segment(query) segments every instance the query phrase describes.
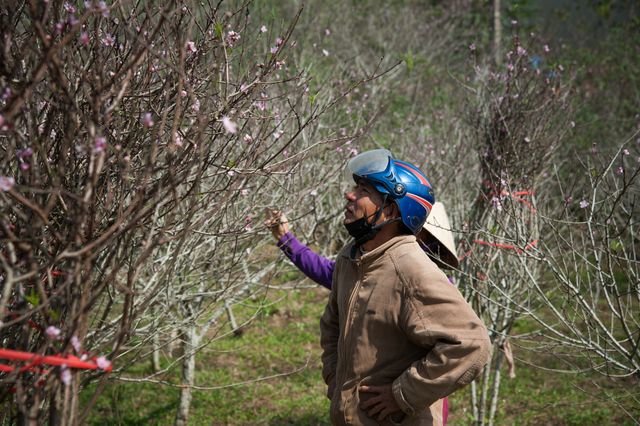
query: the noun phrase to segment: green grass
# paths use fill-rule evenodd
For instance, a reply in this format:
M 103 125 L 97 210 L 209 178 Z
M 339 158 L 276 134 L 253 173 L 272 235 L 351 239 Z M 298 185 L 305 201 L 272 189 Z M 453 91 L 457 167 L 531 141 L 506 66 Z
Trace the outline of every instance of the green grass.
M 215 390 L 194 391 L 190 415 L 190 425 L 328 425 L 328 401 L 325 397 L 325 387 L 320 374 L 321 370 L 318 321 L 322 313 L 328 292 L 321 288 L 286 291 L 271 292 L 267 300 L 258 300 L 236 308 L 235 313 L 239 320 L 255 313 L 257 307 L 264 307 L 240 337 L 231 336 L 215 340 L 200 353 L 197 360 L 197 385 L 211 387 L 226 386 L 244 382 L 249 383 Z M 635 424 L 608 396 L 615 397 L 636 419 L 640 418 L 640 403 L 629 397 L 631 391 L 639 399 L 637 383 L 617 384 L 598 376 L 585 374 L 573 375 L 550 372 L 527 366 L 528 361 L 550 368 L 561 368 L 562 364 L 548 355 L 534 354 L 516 346 L 513 354 L 522 361 L 516 363 L 516 379 L 509 379 L 504 371 L 501 389 L 501 400 L 497 421 L 497 425 L 572 425 Z M 111 382 L 99 399 L 88 424 L 98 425 L 173 424 L 179 396 L 178 388 L 149 384 Z M 450 397 L 450 426 L 471 424 L 470 391 L 467 387 Z M 150 371 L 149 363 L 131 366 L 128 376 L 141 375 Z M 180 374 L 177 368 L 162 379 L 177 383 Z M 519 324 L 520 332 L 531 326 L 524 321 Z M 259 379 L 277 374 L 284 376 L 264 380 Z M 276 304 L 264 303 L 279 300 Z

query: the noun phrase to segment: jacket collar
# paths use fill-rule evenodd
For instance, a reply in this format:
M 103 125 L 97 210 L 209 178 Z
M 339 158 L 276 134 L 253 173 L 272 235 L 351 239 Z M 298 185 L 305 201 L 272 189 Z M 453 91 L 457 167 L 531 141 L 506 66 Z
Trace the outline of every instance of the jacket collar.
M 340 255 L 352 261 L 365 264 L 370 263 L 378 259 L 382 256 L 389 250 L 401 245 L 416 242 L 416 237 L 412 235 L 400 235 L 395 237 L 394 237 L 373 250 L 362 254 L 358 251 L 355 259 L 351 259 L 351 254 L 354 243 L 353 242 L 346 246 Z

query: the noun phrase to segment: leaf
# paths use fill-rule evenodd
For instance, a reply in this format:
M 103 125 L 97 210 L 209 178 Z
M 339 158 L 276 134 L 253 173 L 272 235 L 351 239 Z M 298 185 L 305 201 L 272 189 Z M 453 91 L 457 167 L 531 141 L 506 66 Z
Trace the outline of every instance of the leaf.
M 612 252 L 617 252 L 624 248 L 624 247 L 623 243 L 617 240 L 615 240 L 610 242 L 609 246 Z
M 216 36 L 222 39 L 223 26 L 221 22 L 220 24 L 219 22 L 215 24 L 215 30 Z
M 35 307 L 39 306 L 39 296 L 35 290 L 36 289 L 30 289 L 32 290 L 28 294 L 24 296 L 24 299 L 33 306 Z
M 58 311 L 51 309 L 53 310 L 49 310 L 48 313 L 52 320 L 55 321 L 59 320 L 60 316 L 60 314 Z
M 413 68 L 414 70 L 415 63 L 413 54 L 410 52 L 409 52 L 404 55 L 404 60 L 406 64 L 408 72 L 412 72 Z

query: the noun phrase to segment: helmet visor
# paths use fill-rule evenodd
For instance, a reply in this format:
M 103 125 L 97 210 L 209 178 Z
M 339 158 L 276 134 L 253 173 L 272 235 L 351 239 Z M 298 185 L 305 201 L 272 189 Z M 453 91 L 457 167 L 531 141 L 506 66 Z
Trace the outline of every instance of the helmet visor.
M 389 162 L 393 157 L 390 151 L 383 149 L 376 149 L 359 154 L 350 160 L 347 165 L 347 169 L 352 175 L 361 176 L 365 176 L 374 173 L 384 172 L 387 169 Z

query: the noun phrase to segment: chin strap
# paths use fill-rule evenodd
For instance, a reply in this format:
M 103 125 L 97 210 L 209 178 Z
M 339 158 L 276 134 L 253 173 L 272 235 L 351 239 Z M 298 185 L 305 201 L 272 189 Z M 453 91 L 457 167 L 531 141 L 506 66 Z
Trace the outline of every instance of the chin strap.
M 378 221 L 382 213 L 382 211 L 387 205 L 388 196 L 386 193 L 383 198 L 382 206 L 378 209 L 371 216 L 364 218 L 364 222 L 363 226 L 367 232 L 363 232 L 362 235 L 355 237 L 355 242 L 354 247 L 358 247 L 370 240 L 374 238 L 377 233 L 385 226 L 388 224 L 401 220 L 401 218 L 395 218 L 387 220 L 381 223 L 375 225 L 371 225 L 368 220 L 369 217 L 374 216 L 373 221 L 374 224 Z

